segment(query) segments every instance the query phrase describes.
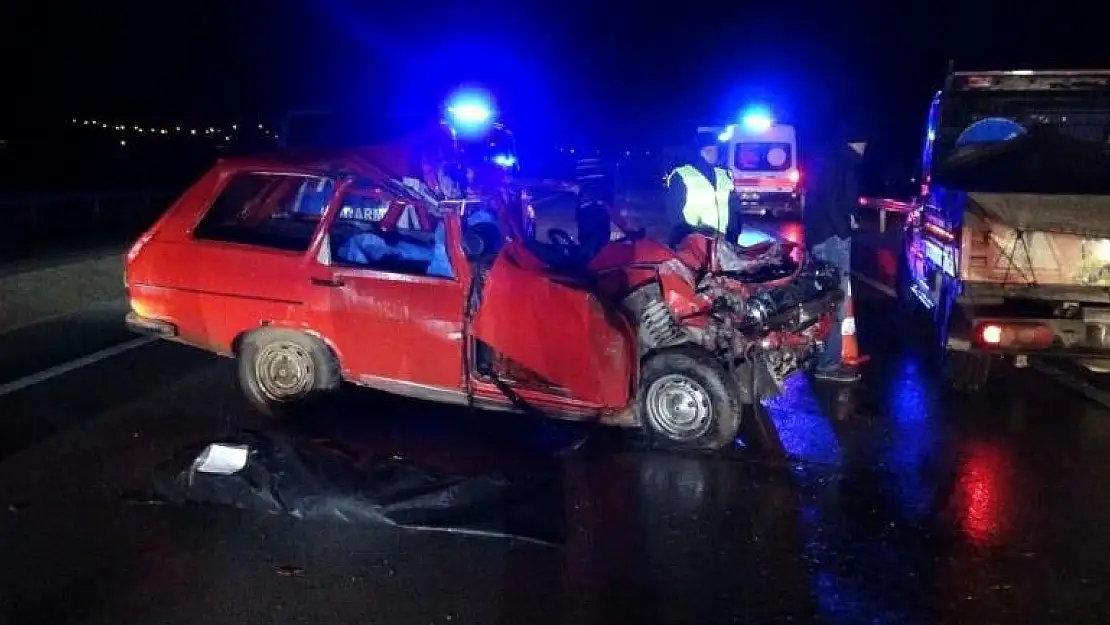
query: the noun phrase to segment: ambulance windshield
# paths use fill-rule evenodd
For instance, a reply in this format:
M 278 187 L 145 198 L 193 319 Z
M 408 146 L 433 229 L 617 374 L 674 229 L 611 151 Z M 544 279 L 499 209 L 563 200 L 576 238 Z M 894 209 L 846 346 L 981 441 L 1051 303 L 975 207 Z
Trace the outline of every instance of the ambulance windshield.
M 781 142 L 741 142 L 736 144 L 734 162 L 734 167 L 738 170 L 744 172 L 752 172 L 765 171 L 776 172 L 789 170 L 793 165 L 793 158 L 792 147 L 789 143 Z

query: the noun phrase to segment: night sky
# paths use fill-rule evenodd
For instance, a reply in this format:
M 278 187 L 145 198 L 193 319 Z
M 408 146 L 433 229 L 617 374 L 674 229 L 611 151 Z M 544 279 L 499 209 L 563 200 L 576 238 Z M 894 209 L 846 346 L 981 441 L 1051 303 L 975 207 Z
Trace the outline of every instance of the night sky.
M 185 3 L 116 2 L 93 3 L 8 0 L 0 6 L 4 76 L 4 125 L 85 115 L 202 120 L 215 116 L 277 114 L 290 107 L 335 106 L 361 109 L 382 120 L 414 120 L 433 115 L 443 95 L 458 83 L 477 82 L 493 90 L 506 117 L 534 137 L 652 143 L 646 136 L 688 132 L 693 125 L 723 121 L 747 101 L 759 100 L 804 125 L 836 118 L 873 135 L 918 134 L 930 92 L 939 86 L 949 57 L 964 67 L 997 68 L 1110 66 L 1110 39 L 1094 2 L 1069 8 L 1064 3 L 998 3 L 999 9 L 967 8 L 971 3 L 904 1 L 844 3 L 827 2 L 687 3 L 564 0 L 447 2 L 323 0 L 202 0 Z

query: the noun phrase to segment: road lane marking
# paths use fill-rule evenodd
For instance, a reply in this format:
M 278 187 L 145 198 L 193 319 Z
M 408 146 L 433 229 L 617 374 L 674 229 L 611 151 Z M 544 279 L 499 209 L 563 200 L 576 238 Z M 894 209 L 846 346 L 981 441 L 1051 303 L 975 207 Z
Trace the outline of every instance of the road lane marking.
M 863 275 L 857 272 L 851 272 L 851 275 L 855 278 L 877 290 L 888 297 L 897 298 L 897 293 L 893 288 L 878 281 Z
M 84 356 L 0 385 L 0 396 L 6 395 L 107 359 L 158 340 L 158 337 L 144 336 Z
M 1069 372 L 1043 360 L 1037 359 L 1031 359 L 1030 365 L 1035 370 L 1051 378 L 1062 385 L 1080 394 L 1089 400 L 1105 407 L 1110 407 L 1110 392 L 1100 388 L 1082 378 L 1079 372 Z
M 90 313 L 116 309 L 126 312 L 128 308 L 128 297 L 123 297 L 107 300 L 101 300 L 80 308 L 52 314 L 15 325 L 0 330 L 0 336 L 26 329 L 42 324 L 57 321 L 61 319 Z

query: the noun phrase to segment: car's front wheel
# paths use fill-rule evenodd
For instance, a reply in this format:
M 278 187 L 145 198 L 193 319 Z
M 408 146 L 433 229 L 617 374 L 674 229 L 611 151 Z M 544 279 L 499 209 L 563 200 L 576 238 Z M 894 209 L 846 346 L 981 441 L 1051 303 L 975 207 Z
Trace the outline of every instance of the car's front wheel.
M 677 348 L 656 353 L 647 358 L 642 367 L 637 401 L 640 418 L 653 443 L 666 447 L 680 449 L 717 450 L 732 445 L 740 425 L 741 403 L 729 376 L 711 355 L 692 348 Z
M 272 416 L 290 416 L 293 412 L 305 408 L 310 402 L 338 388 L 341 382 L 341 374 L 338 362 L 331 350 L 320 340 L 308 334 L 291 330 L 275 329 L 254 332 L 244 338 L 238 352 L 238 374 L 240 385 L 248 399 L 259 411 Z

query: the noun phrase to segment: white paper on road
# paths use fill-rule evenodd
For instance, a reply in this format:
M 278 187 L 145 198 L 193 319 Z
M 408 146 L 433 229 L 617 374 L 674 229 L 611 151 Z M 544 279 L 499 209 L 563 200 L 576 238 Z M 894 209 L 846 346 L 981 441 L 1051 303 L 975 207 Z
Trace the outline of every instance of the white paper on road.
M 207 446 L 195 460 L 193 464 L 193 471 L 210 474 L 227 475 L 237 473 L 246 466 L 250 450 L 247 445 L 232 445 L 213 443 Z

